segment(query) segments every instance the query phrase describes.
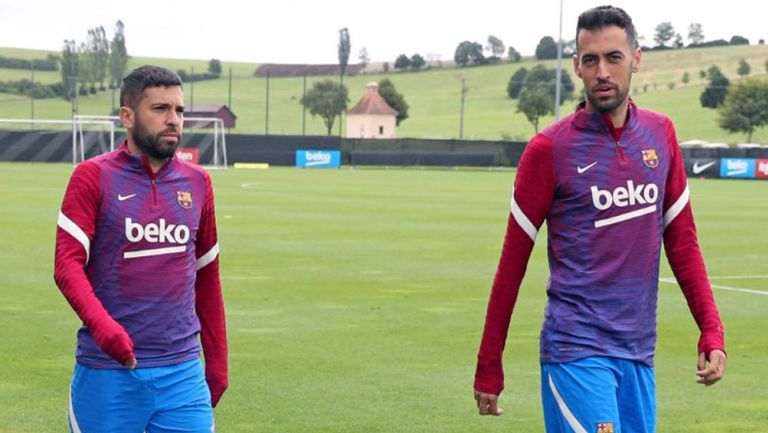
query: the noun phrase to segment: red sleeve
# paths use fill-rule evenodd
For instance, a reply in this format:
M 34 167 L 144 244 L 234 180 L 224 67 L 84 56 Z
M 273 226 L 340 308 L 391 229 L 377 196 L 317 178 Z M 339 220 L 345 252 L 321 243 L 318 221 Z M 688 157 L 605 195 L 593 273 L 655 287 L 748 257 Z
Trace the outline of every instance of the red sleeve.
M 555 180 L 552 155 L 552 139 L 537 134 L 528 145 L 523 154 L 517 171 L 511 203 L 511 209 L 500 259 L 492 286 L 478 358 L 474 386 L 475 390 L 498 395 L 504 389 L 504 377 L 502 359 L 511 316 L 534 244 L 536 235 L 550 208 L 555 190 Z
M 219 270 L 219 248 L 217 236 L 213 191 L 209 176 L 205 173 L 206 191 L 206 199 L 202 214 L 196 243 L 197 259 L 196 264 L 197 272 L 195 286 L 196 301 L 194 306 L 201 325 L 201 340 L 205 361 L 205 376 L 210 389 L 213 407 L 217 405 L 220 398 L 228 386 L 228 355 L 224 305 Z
M 667 128 L 672 156 L 670 172 L 667 181 L 664 202 L 664 241 L 665 251 L 672 270 L 681 288 L 693 316 L 701 333 L 698 345 L 698 352 L 708 353 L 715 349 L 725 350 L 724 343 L 724 332 L 698 241 L 689 196 L 689 191 L 681 152 L 672 123 L 669 121 Z
M 65 193 L 58 219 L 55 253 L 54 278 L 63 295 L 91 333 L 103 351 L 122 364 L 134 357 L 132 341 L 122 326 L 113 319 L 95 294 L 92 286 L 85 273 L 90 251 L 90 244 L 94 237 L 99 204 L 99 166 L 93 163 L 84 162 L 75 169 Z

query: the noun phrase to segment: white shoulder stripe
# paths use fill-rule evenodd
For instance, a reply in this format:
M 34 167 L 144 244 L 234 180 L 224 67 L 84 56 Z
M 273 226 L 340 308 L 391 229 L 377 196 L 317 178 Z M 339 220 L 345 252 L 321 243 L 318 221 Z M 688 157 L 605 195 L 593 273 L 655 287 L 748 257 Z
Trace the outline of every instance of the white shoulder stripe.
M 196 260 L 196 271 L 198 271 L 215 260 L 219 253 L 219 246 L 218 241 L 210 250 Z
M 667 211 L 664 215 L 663 218 L 664 229 L 682 212 L 686 205 L 689 201 L 689 188 L 686 183 L 686 187 L 677 200 Z
M 515 220 L 523 231 L 535 242 L 538 230 L 536 228 L 520 208 L 515 201 L 513 192 L 511 202 L 511 212 Z
M 587 433 L 587 431 L 579 422 L 570 410 L 566 403 L 558 391 L 550 375 L 548 375 L 548 382 L 549 386 L 562 413 L 566 421 L 571 428 L 576 433 Z
M 90 247 L 90 241 L 88 237 L 80 227 L 60 211 L 58 218 L 58 226 L 77 240 L 82 244 L 85 250 L 86 254 L 86 265 L 89 261 Z

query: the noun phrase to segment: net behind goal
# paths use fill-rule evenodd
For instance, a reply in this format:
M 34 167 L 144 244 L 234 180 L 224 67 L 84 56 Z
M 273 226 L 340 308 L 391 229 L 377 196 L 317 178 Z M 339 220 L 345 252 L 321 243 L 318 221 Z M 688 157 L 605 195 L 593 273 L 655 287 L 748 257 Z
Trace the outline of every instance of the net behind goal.
M 226 142 L 223 120 L 218 118 L 198 117 L 185 117 L 184 122 L 184 133 L 177 152 L 177 157 L 213 169 L 226 169 L 227 165 Z M 73 120 L 73 163 L 76 164 L 93 155 L 95 148 L 102 151 L 112 150 L 124 140 L 125 136 L 124 130 L 116 130 L 121 124 L 118 116 L 96 116 L 76 115 Z M 113 126 L 107 131 L 103 129 L 110 124 Z M 109 142 L 109 150 L 104 144 Z M 103 136 L 108 133 L 108 137 Z

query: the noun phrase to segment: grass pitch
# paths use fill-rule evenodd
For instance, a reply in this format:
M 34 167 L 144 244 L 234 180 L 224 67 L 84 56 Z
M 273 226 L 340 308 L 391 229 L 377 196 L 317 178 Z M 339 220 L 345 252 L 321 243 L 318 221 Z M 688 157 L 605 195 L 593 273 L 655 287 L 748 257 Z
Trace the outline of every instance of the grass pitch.
M 507 413 L 498 419 L 477 416 L 472 395 L 473 371 L 486 305 L 506 223 L 513 171 L 395 170 L 372 169 L 310 170 L 275 168 L 262 171 L 212 171 L 216 195 L 231 358 L 231 385 L 215 414 L 219 432 L 442 432 L 543 432 L 539 397 L 538 334 L 543 314 L 547 270 L 544 232 L 539 235 L 513 319 L 505 356 L 507 384 L 500 403 Z M 657 367 L 659 433 L 768 431 L 768 383 L 763 372 L 768 352 L 764 331 L 768 325 L 768 253 L 766 229 L 768 182 L 692 179 L 690 183 L 700 239 L 726 329 L 729 362 L 725 380 L 710 389 L 694 383 L 697 331 L 677 286 L 660 283 Z M 0 316 L 0 433 L 65 432 L 68 385 L 74 361 L 75 331 L 80 324 L 51 279 L 56 217 L 71 165 L 2 163 L 0 167 L 0 286 L 3 293 Z M 668 267 L 662 264 L 662 276 L 672 277 Z

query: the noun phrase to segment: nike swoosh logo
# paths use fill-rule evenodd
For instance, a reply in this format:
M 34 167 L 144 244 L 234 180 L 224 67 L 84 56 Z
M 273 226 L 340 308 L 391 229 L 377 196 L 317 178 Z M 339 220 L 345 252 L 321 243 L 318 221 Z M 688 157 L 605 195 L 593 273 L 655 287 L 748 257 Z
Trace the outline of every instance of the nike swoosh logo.
M 708 163 L 701 165 L 700 166 L 698 162 L 695 162 L 692 168 L 693 174 L 699 174 L 716 163 L 716 161 L 713 161 Z
M 120 201 L 124 201 L 132 198 L 136 196 L 135 192 L 134 194 L 125 195 L 118 194 L 118 200 Z
M 581 174 L 585 172 L 590 169 L 598 163 L 597 161 L 594 162 L 584 167 L 577 166 L 577 171 L 580 175 Z

